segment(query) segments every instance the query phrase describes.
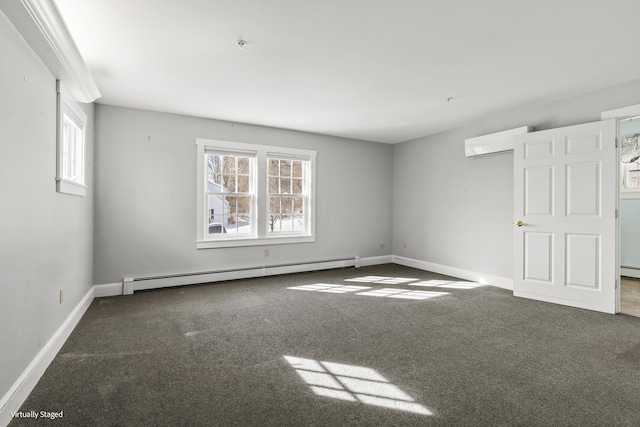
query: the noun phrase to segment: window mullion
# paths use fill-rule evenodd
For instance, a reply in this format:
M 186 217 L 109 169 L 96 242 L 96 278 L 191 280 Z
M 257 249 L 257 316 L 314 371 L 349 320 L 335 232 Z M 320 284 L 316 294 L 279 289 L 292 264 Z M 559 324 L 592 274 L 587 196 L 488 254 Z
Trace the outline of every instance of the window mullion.
M 257 154 L 253 165 L 255 169 L 254 180 L 254 195 L 255 212 L 256 230 L 258 238 L 264 238 L 267 234 L 267 217 L 269 210 L 268 183 L 268 170 L 267 157 L 265 152 L 261 150 Z

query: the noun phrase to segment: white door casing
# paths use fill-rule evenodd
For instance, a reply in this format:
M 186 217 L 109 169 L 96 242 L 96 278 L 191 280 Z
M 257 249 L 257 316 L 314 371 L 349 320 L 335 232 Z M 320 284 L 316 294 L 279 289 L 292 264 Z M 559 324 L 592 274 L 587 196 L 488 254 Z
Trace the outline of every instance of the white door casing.
M 617 178 L 616 119 L 517 135 L 514 150 L 514 269 L 514 295 L 544 301 L 610 313 L 616 313 L 616 263 L 617 243 L 616 234 Z

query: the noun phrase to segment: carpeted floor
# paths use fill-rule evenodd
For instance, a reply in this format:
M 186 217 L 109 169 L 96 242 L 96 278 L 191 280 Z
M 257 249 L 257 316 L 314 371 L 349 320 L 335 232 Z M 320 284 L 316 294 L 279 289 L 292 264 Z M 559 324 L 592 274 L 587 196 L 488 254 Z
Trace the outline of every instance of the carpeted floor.
M 623 315 L 609 315 L 512 297 L 512 292 L 489 286 L 476 286 L 443 276 L 396 265 L 383 265 L 261 278 L 143 292 L 134 295 L 96 299 L 20 410 L 64 412 L 58 421 L 13 418 L 10 427 L 29 425 L 102 426 L 464 426 L 640 426 L 640 319 Z

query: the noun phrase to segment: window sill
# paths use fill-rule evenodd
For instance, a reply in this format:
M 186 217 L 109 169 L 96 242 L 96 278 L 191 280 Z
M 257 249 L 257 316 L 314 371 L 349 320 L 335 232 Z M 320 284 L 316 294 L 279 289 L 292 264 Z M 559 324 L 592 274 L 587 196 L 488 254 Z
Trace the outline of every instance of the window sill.
M 87 186 L 78 183 L 57 178 L 56 181 L 56 191 L 60 193 L 74 195 L 83 197 L 86 196 Z
M 305 236 L 289 236 L 257 238 L 228 239 L 212 240 L 202 240 L 196 241 L 196 249 L 207 249 L 222 248 L 237 247 L 258 246 L 284 244 L 307 243 L 316 242 L 316 236 L 303 235 Z

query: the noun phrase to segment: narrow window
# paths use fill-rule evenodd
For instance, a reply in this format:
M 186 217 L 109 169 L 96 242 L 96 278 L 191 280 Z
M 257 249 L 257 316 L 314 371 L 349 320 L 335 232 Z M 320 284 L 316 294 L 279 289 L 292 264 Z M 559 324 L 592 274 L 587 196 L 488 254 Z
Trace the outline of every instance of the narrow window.
M 56 188 L 58 192 L 82 196 L 86 195 L 85 174 L 85 132 L 87 119 L 86 115 L 79 106 L 66 92 L 58 80 L 57 87 L 58 130 L 57 135 L 57 163 Z

